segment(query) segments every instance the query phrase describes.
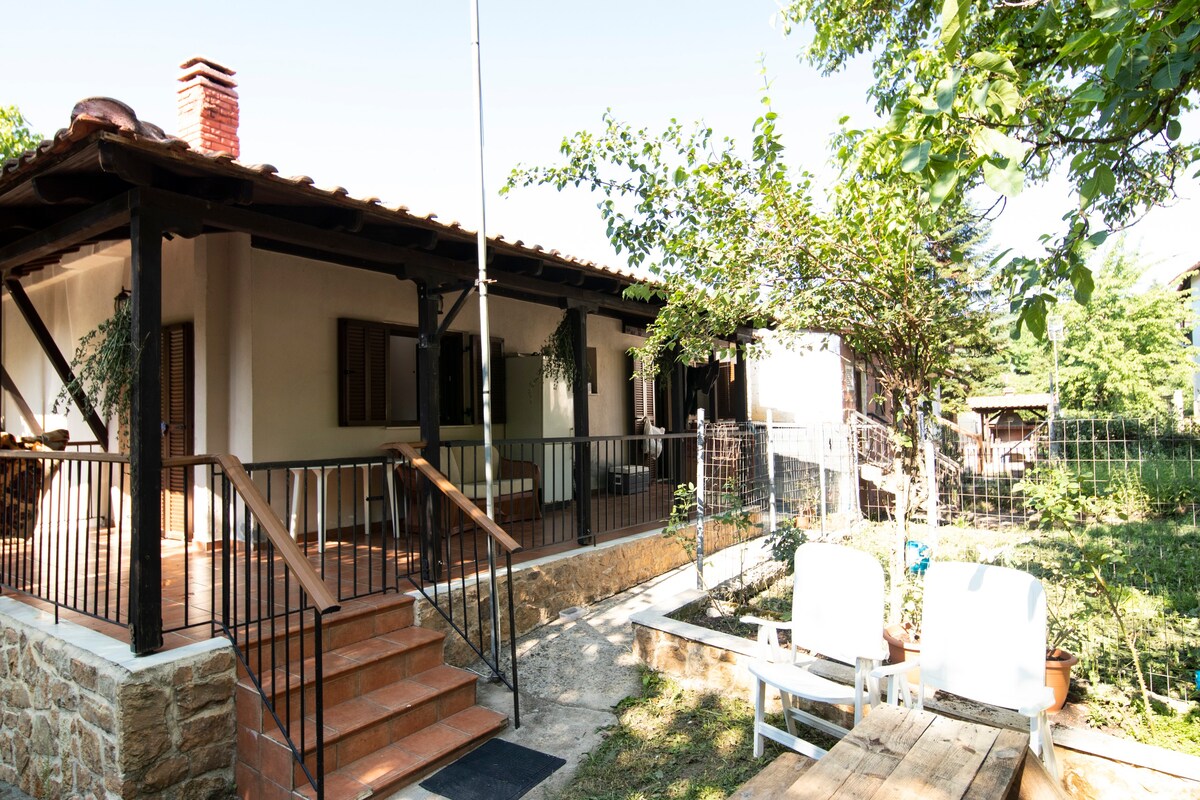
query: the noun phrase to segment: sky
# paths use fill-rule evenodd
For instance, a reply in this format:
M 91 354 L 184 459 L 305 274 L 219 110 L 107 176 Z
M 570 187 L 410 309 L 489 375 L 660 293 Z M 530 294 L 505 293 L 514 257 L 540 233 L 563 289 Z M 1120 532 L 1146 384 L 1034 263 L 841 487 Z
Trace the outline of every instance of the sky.
M 240 100 L 242 162 L 273 164 L 284 175 L 308 174 L 321 187 L 343 186 L 356 196 L 373 196 L 476 229 L 480 218 L 469 0 L 366 2 L 244 2 L 229 4 L 123 1 L 115 4 L 60 0 L 46 24 L 28 22 L 45 14 L 35 9 L 22 17 L 27 35 L 9 36 L 0 54 L 0 105 L 17 104 L 36 131 L 46 136 L 68 124 L 71 107 L 86 96 L 111 96 L 130 104 L 142 119 L 175 131 L 178 64 L 201 54 L 235 70 Z M 565 0 L 480 0 L 487 232 L 610 265 L 624 266 L 606 240 L 594 197 L 584 190 L 518 189 L 502 199 L 497 193 L 514 166 L 555 163 L 563 136 L 585 129 L 599 130 L 605 109 L 635 126 L 660 131 L 670 119 L 702 120 L 717 133 L 749 144 L 753 120 L 762 112 L 764 63 L 790 162 L 826 176 L 827 140 L 844 114 L 860 126 L 875 121 L 865 97 L 870 65 L 856 62 L 844 73 L 825 78 L 798 60 L 802 37 L 785 38 L 772 22 L 775 0 L 607 0 L 602 3 Z M 1163 281 L 1200 260 L 1194 230 L 1200 207 L 1200 189 L 1193 180 L 1175 208 L 1155 210 L 1129 234 L 1128 243 Z M 1036 256 L 1036 239 L 1065 209 L 1062 185 L 1016 197 L 993 229 L 992 244 Z

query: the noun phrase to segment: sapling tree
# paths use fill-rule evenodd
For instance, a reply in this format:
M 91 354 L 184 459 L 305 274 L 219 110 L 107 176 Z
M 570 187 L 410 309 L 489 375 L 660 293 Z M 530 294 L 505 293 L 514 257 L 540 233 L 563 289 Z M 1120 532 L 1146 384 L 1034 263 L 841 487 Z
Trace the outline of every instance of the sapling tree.
M 898 529 L 893 586 L 902 584 L 903 552 L 914 476 L 919 473 L 918 414 L 929 409 L 935 391 L 961 392 L 969 379 L 963 354 L 990 345 L 987 310 L 978 293 L 980 275 L 965 246 L 970 240 L 956 218 L 929 209 L 918 192 L 870 178 L 843 184 L 829 196 L 816 191 L 811 174 L 787 165 L 774 111 L 768 109 L 755 123 L 748 153 L 701 124 L 691 128 L 675 122 L 659 133 L 635 128 L 606 113 L 601 132 L 580 132 L 562 142 L 562 164 L 515 170 L 505 189 L 532 184 L 585 188 L 600 195 L 598 207 L 612 245 L 635 267 L 649 271 L 656 282 L 634 287 L 633 293 L 658 294 L 666 303 L 637 353 L 643 364 L 707 360 L 716 340 L 727 339 L 739 326 L 772 327 L 783 334 L 820 330 L 836 333 L 857 352 L 874 360 L 883 391 L 895 401 L 895 437 L 900 451 L 895 498 Z M 862 134 L 845 133 L 838 148 L 846 164 L 856 161 Z
M 1132 634 L 1128 629 L 1116 589 L 1108 582 L 1104 571 L 1124 563 L 1124 555 L 1119 549 L 1087 538 L 1080 529 L 1081 521 L 1093 512 L 1094 499 L 1083 492 L 1080 481 L 1064 467 L 1058 465 L 1035 470 L 1013 488 L 1023 495 L 1027 506 L 1038 514 L 1038 526 L 1045 531 L 1063 531 L 1074 547 L 1077 560 L 1072 562 L 1072 568 L 1088 578 L 1111 613 L 1130 655 L 1143 702 L 1143 710 L 1148 728 L 1153 731 L 1153 721 L 1149 692 L 1142 669 L 1140 654 Z

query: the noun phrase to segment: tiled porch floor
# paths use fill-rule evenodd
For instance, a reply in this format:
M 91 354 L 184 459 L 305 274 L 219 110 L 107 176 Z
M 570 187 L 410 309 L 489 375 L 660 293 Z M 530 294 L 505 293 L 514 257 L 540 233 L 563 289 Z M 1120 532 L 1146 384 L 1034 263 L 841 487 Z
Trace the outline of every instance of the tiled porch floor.
M 59 559 L 29 550 L 31 541 L 16 537 L 0 538 L 0 574 L 10 575 L 16 566 L 26 574 L 51 565 L 75 590 L 60 595 L 59 616 L 127 642 L 128 568 L 129 535 L 92 530 L 84 547 L 66 548 Z M 408 575 L 420 582 L 420 567 L 415 562 L 416 536 L 403 532 L 397 540 L 377 522 L 368 534 L 348 529 L 329 530 L 323 559 L 313 533 L 303 542 L 307 555 L 333 593 L 343 599 L 381 592 L 386 588 L 411 589 Z M 198 547 L 186 547 L 180 540 L 163 539 L 162 548 L 163 625 L 165 649 L 212 637 L 212 606 L 222 606 L 221 579 L 225 562 L 220 548 L 211 551 Z M 629 495 L 595 494 L 592 499 L 593 530 L 601 531 L 594 540 L 603 542 L 662 526 L 667 518 L 673 497 L 673 484 L 653 483 L 647 491 Z M 237 575 L 230 581 L 232 601 L 240 608 L 270 600 L 281 610 L 289 593 L 295 608 L 295 582 L 287 578 L 278 558 L 268 559 L 253 548 L 248 571 L 244 544 L 230 554 Z M 513 564 L 588 546 L 578 544 L 574 503 L 545 511 L 540 519 L 506 522 L 503 529 L 526 548 L 513 556 Z M 459 577 L 486 564 L 486 539 L 483 533 L 464 532 L 450 536 L 450 558 L 446 577 Z M 6 593 L 53 614 L 54 603 L 4 589 Z M 90 613 L 72 611 L 70 605 Z

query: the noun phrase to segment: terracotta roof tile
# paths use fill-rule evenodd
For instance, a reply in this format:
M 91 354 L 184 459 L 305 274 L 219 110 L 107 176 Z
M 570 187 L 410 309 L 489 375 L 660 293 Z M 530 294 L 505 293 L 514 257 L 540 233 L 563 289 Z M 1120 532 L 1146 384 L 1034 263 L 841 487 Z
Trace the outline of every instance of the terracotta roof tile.
M 380 208 L 414 221 L 431 223 L 439 228 L 459 234 L 467 232 L 457 220 L 448 224 L 440 222 L 436 213 L 416 214 L 403 204 L 386 205 L 377 197 L 354 198 L 344 187 L 336 186 L 329 189 L 316 188 L 311 177 L 303 175 L 288 178 L 280 176 L 276 167 L 267 163 L 251 165 L 243 164 L 227 152 L 203 153 L 191 149 L 183 140 L 166 135 L 157 126 L 139 121 L 128 106 L 110 98 L 90 98 L 77 105 L 81 111 L 73 116 L 69 127 L 62 129 L 30 150 L 0 164 L 0 185 L 18 179 L 21 173 L 35 168 L 38 162 L 52 156 L 65 153 L 93 135 L 127 138 L 144 146 L 183 156 L 200 164 L 216 163 L 288 185 L 299 186 L 327 197 L 349 200 L 366 207 Z M 527 245 L 522 239 L 508 240 L 501 235 L 492 235 L 489 241 L 531 254 L 544 254 L 570 266 L 592 270 L 633 282 L 642 282 L 654 280 L 630 270 L 608 266 L 571 256 L 556 249 L 548 250 L 539 244 Z

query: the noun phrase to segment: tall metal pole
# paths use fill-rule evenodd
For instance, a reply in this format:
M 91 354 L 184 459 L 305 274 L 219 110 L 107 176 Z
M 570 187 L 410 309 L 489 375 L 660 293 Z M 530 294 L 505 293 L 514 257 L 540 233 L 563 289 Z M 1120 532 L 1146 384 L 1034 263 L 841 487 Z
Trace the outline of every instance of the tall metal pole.
M 494 519 L 494 492 L 492 414 L 490 374 L 491 346 L 488 300 L 485 163 L 479 15 L 478 0 L 471 0 L 471 44 L 473 68 L 475 106 L 477 127 L 479 199 L 480 220 L 477 236 L 478 277 L 476 286 L 479 298 L 480 334 L 486 497 L 486 512 L 488 517 Z M 499 665 L 499 640 L 501 628 L 499 621 L 499 606 L 496 588 L 496 566 L 494 544 L 490 536 L 486 538 L 490 580 L 490 601 L 492 621 L 492 647 L 493 663 Z

